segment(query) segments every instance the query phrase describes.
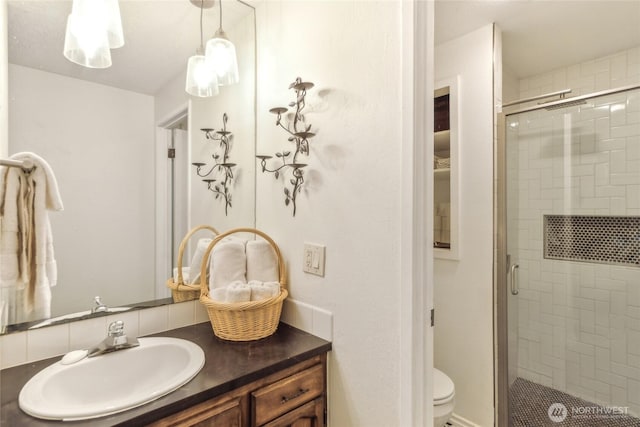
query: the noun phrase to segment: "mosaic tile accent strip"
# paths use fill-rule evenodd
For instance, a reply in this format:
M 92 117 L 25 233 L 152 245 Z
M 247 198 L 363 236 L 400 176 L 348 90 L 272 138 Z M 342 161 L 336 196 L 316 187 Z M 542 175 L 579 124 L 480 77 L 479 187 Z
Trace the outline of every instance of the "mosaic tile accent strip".
M 544 427 L 548 426 L 577 427 L 640 427 L 640 419 L 623 413 L 625 408 L 613 407 L 603 407 L 559 391 L 518 377 L 509 389 L 511 418 L 508 427 Z
M 569 215 L 544 215 L 544 258 L 621 265 L 640 267 L 640 217 L 634 216 L 591 216 Z

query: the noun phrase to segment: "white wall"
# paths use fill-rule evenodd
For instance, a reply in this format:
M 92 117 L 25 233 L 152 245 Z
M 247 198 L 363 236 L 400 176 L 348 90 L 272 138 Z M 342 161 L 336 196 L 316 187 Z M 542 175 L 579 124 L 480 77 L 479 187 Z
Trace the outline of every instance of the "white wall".
M 489 25 L 452 41 L 436 46 L 435 60 L 436 80 L 460 75 L 459 187 L 460 210 L 460 261 L 436 259 L 434 263 L 434 302 L 436 313 L 434 353 L 435 366 L 449 375 L 456 386 L 456 414 L 481 426 L 493 425 L 493 282 L 492 274 L 493 232 L 493 27 Z
M 165 84 L 158 92 L 154 94 L 154 108 L 156 125 L 164 121 L 170 119 L 183 108 L 186 109 L 188 104 L 189 96 L 185 91 L 186 65 L 185 69 L 179 74 Z
M 5 159 L 8 154 L 8 72 L 8 48 L 7 39 L 8 35 L 7 31 L 2 30 L 0 33 L 0 157 Z M 7 4 L 6 0 L 0 0 L 0 28 L 7 28 Z
M 285 206 L 282 180 L 257 172 L 257 227 L 270 234 L 281 247 L 289 270 L 291 297 L 333 313 L 333 350 L 330 355 L 329 382 L 329 424 L 333 426 L 399 426 L 399 412 L 400 274 L 402 110 L 401 3 L 384 1 L 304 1 L 268 1 L 258 6 L 258 154 L 270 154 L 292 147 L 284 131 L 275 127 L 275 116 L 267 112 L 272 107 L 285 106 L 294 99 L 288 85 L 298 77 L 316 84 L 307 94 L 306 118 L 318 135 L 311 140 L 311 155 L 303 160 L 310 164 L 305 170 L 305 188 L 298 198 L 297 214 L 293 218 L 291 206 Z M 324 278 L 302 273 L 303 242 L 326 244 L 326 273 Z
M 56 175 L 65 209 L 61 212 L 50 213 L 58 270 L 58 285 L 53 288 L 52 316 L 87 309 L 93 305 L 93 296 L 100 295 L 109 306 L 153 299 L 154 279 L 154 171 L 154 117 L 152 97 L 11 64 L 9 91 L 10 107 L 9 122 L 10 152 L 33 151 L 47 160 Z

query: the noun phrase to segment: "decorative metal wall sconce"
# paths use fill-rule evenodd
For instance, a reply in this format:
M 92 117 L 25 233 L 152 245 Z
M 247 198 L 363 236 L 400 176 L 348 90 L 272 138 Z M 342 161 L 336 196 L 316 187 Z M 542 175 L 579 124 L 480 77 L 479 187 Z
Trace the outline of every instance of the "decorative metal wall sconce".
M 262 172 L 266 172 L 273 173 L 275 178 L 278 179 L 283 168 L 290 168 L 292 176 L 289 180 L 291 188 L 287 187 L 288 183 L 285 183 L 284 193 L 285 195 L 285 206 L 293 205 L 293 217 L 296 213 L 296 198 L 301 189 L 304 182 L 304 171 L 301 169 L 308 165 L 297 160 L 299 155 L 309 155 L 309 139 L 316 135 L 310 131 L 311 125 L 306 125 L 302 111 L 305 107 L 305 101 L 306 91 L 315 85 L 310 82 L 303 82 L 299 77 L 288 87 L 296 92 L 295 100 L 288 105 L 295 110 L 291 113 L 293 117 L 285 127 L 282 122 L 282 114 L 290 111 L 285 107 L 278 107 L 268 110 L 272 113 L 277 115 L 276 125 L 282 128 L 289 134 L 288 141 L 295 143 L 295 150 L 290 162 L 288 162 L 291 155 L 291 151 L 284 150 L 274 154 L 283 163 L 271 170 L 267 166 L 267 160 L 273 157 L 269 155 L 259 155 L 255 156 L 261 161 Z
M 226 129 L 228 118 L 227 114 L 223 113 L 223 125 L 222 129 L 217 131 L 211 128 L 205 128 L 201 129 L 205 134 L 207 140 L 219 141 L 222 152 L 222 156 L 217 152 L 211 155 L 215 164 L 205 173 L 201 172 L 206 163 L 192 163 L 196 168 L 196 174 L 207 179 L 202 180 L 207 183 L 207 188 L 214 193 L 216 199 L 222 198 L 225 203 L 225 215 L 228 215 L 228 208 L 232 207 L 232 202 L 231 185 L 233 178 L 233 169 L 237 164 L 228 162 L 229 156 L 232 133 Z M 223 179 L 218 180 L 218 184 L 214 184 L 218 179 L 208 178 L 215 170 L 222 175 Z M 223 161 L 219 162 L 220 158 Z

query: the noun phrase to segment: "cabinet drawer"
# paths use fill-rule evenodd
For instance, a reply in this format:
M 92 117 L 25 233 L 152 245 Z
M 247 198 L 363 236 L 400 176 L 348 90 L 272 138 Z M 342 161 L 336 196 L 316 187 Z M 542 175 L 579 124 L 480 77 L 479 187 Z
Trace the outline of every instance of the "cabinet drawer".
M 243 409 L 242 398 L 235 398 L 233 399 L 220 402 L 219 399 L 212 399 L 167 417 L 149 425 L 146 427 L 241 427 L 246 425 L 245 419 L 246 413 Z
M 251 393 L 252 399 L 252 417 L 255 425 L 259 426 L 282 415 L 287 412 L 321 395 L 324 389 L 324 369 L 322 364 L 319 364 L 262 388 Z

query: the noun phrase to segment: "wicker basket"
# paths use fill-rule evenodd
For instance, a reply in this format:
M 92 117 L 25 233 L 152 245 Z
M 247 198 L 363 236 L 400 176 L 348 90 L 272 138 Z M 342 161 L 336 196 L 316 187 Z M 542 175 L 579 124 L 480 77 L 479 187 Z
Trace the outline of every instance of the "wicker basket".
M 166 283 L 167 287 L 171 289 L 173 301 L 177 303 L 191 300 L 198 299 L 200 294 L 200 284 L 185 284 L 182 273 L 182 267 L 183 255 L 189 239 L 198 231 L 203 229 L 210 230 L 215 236 L 220 233 L 213 227 L 206 225 L 200 225 L 190 230 L 185 236 L 181 242 L 178 254 L 177 267 L 178 281 L 174 283 L 174 277 L 169 278 Z
M 210 244 L 205 253 L 201 270 L 201 289 L 200 302 L 206 307 L 212 326 L 215 335 L 222 339 L 232 341 L 252 341 L 267 337 L 276 332 L 282 309 L 283 302 L 288 295 L 286 288 L 286 272 L 283 260 L 279 249 L 275 242 L 267 235 L 259 230 L 252 228 L 237 228 L 218 235 Z M 235 233 L 245 233 L 245 232 L 257 234 L 266 240 L 273 248 L 277 257 L 279 272 L 280 295 L 265 300 L 235 303 L 227 303 L 212 300 L 209 296 L 209 289 L 205 274 L 207 261 L 214 246 L 225 237 Z

